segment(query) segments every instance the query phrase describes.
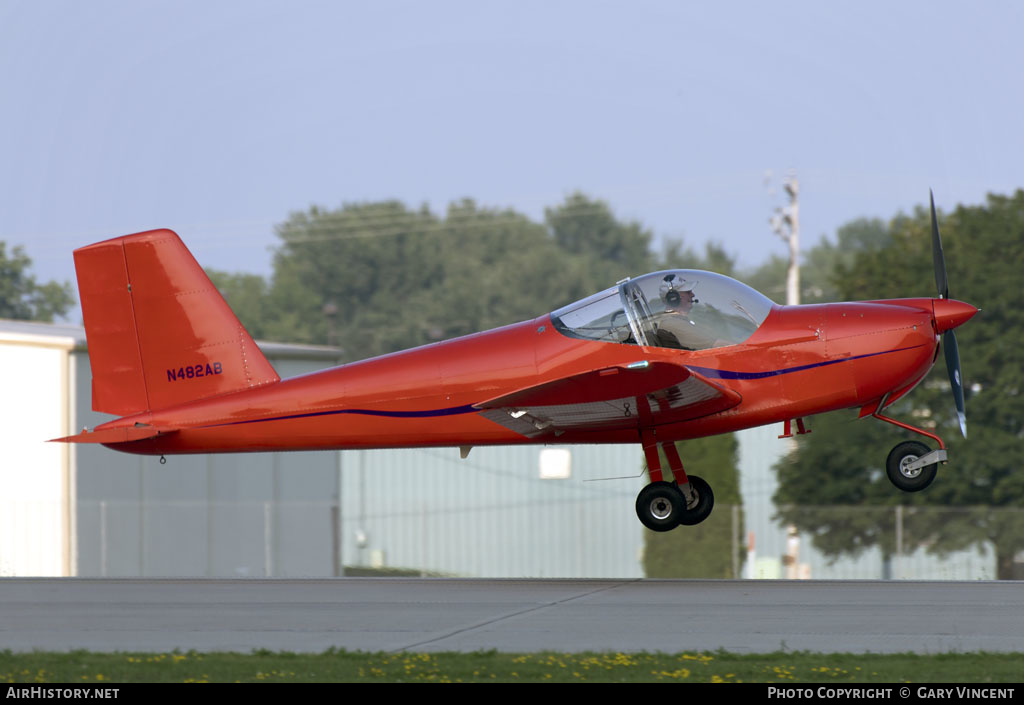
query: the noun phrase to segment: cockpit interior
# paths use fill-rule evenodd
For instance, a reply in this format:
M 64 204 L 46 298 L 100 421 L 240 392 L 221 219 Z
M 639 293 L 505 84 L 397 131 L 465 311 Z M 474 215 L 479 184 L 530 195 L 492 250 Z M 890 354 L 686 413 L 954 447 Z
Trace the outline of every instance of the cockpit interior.
M 766 319 L 773 305 L 772 301 L 747 285 L 722 275 L 698 270 L 672 270 L 652 273 L 620 282 L 615 286 L 554 311 L 551 316 L 554 327 L 561 333 L 570 337 L 605 342 L 669 348 L 693 351 L 739 344 L 747 340 Z

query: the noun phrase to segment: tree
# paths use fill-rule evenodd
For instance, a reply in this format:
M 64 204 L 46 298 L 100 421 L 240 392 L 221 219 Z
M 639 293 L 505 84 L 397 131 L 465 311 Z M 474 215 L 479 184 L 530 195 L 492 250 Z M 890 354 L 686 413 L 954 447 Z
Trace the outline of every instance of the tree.
M 268 285 L 265 279 L 260 275 L 244 273 L 230 273 L 217 270 L 207 269 L 206 273 L 250 334 L 257 339 L 265 337 L 265 327 L 268 316 L 266 309 Z
M 584 258 L 591 273 L 613 283 L 627 276 L 636 276 L 647 272 L 651 269 L 654 262 L 650 249 L 652 233 L 637 222 L 622 222 L 615 218 L 608 204 L 604 201 L 591 199 L 578 192 L 571 195 L 557 207 L 545 209 L 545 220 L 558 247 L 569 255 Z M 580 294 L 586 295 L 595 291 L 589 290 Z
M 274 277 L 269 294 L 267 336 L 305 342 L 326 342 L 325 304 L 334 304 L 339 342 L 351 360 L 381 354 L 523 320 L 570 301 L 584 274 L 577 262 L 568 263 L 544 227 L 513 211 L 484 209 L 469 200 L 451 205 L 443 219 L 426 209 L 412 210 L 397 202 L 347 205 L 336 211 L 312 210 L 292 215 L 277 231 L 283 242 L 275 257 Z
M 837 418 L 816 422 L 815 433 L 802 440 L 798 452 L 779 468 L 780 487 L 775 501 L 780 504 L 900 504 L 910 509 L 914 526 L 904 528 L 904 546 L 923 546 L 940 553 L 986 543 L 995 549 L 998 578 L 1013 578 L 1013 557 L 1024 548 L 1024 479 L 1018 469 L 1024 465 L 1024 314 L 1014 287 L 1024 266 L 1024 190 L 1009 196 L 990 195 L 983 206 L 959 206 L 948 217 L 940 218 L 951 296 L 977 305 L 982 311 L 957 331 L 966 385 L 969 439 L 961 440 L 944 363 L 940 361 L 920 386 L 891 409 L 892 416 L 909 418 L 946 439 L 951 461 L 940 469 L 935 484 L 920 493 L 906 494 L 892 488 L 884 474 L 885 450 L 895 441 L 893 428 L 867 420 L 858 421 L 841 431 L 827 432 Z M 890 224 L 890 238 L 882 246 L 865 249 L 849 262 L 837 266 L 835 284 L 846 299 L 874 299 L 934 295 L 929 213 L 921 206 L 913 216 L 901 216 Z M 865 527 L 839 527 L 836 517 L 798 515 L 795 510 L 782 510 L 783 518 L 814 534 L 816 544 L 832 556 L 877 545 L 887 554 L 894 550 L 889 540 Z M 868 455 L 863 448 L 884 449 Z M 925 507 L 944 507 L 942 512 Z
M 470 199 L 451 204 L 443 218 L 424 208 L 415 211 L 396 201 L 345 205 L 333 211 L 312 207 L 308 212 L 294 213 L 277 230 L 282 243 L 275 256 L 273 280 L 262 307 L 265 336 L 300 342 L 326 342 L 328 324 L 323 307 L 333 305 L 338 341 L 351 360 L 386 353 L 531 318 L 604 288 L 624 277 L 644 273 L 655 265 L 649 248 L 653 236 L 638 223 L 617 221 L 607 204 L 576 193 L 559 206 L 547 209 L 543 225 L 515 211 L 483 208 Z
M 865 219 L 861 218 L 843 225 L 837 231 L 835 244 L 823 235 L 818 243 L 804 254 L 801 271 L 800 302 L 806 304 L 836 301 L 843 298 L 834 280 L 840 271 L 851 266 L 858 254 L 877 251 L 886 245 L 891 237 L 889 225 L 879 219 Z M 742 277 L 745 282 L 778 303 L 786 304 L 786 291 L 785 287 L 788 259 L 773 254 L 768 261 Z
M 40 285 L 30 273 L 31 261 L 21 246 L 14 246 L 9 257 L 6 252 L 6 243 L 0 240 L 0 318 L 53 322 L 54 317 L 63 317 L 74 305 L 73 289 L 69 282 L 60 283 L 52 281 Z

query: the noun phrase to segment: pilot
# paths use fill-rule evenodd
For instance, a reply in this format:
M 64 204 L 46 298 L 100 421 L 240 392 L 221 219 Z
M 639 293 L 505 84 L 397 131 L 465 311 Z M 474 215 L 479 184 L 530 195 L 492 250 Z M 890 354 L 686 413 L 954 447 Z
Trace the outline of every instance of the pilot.
M 665 276 L 659 290 L 660 296 L 666 307 L 657 322 L 657 330 L 658 344 L 664 347 L 688 350 L 699 350 L 715 347 L 717 343 L 716 339 L 705 334 L 690 316 L 694 304 L 699 302 L 694 293 L 697 282 L 684 279 L 671 272 Z

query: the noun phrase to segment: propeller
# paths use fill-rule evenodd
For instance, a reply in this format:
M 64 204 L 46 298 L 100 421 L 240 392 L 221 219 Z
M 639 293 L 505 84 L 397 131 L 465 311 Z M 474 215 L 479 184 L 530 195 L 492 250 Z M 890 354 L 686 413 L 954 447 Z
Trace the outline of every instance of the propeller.
M 963 437 L 966 438 L 966 422 L 964 396 L 961 368 L 957 342 L 953 329 L 951 328 L 943 334 L 942 342 L 948 375 L 953 392 L 958 419 Z M 933 258 L 936 285 L 940 299 L 949 299 L 948 283 L 944 256 L 938 227 L 933 194 L 930 189 L 931 223 Z
M 935 279 L 939 297 L 945 299 L 949 299 L 948 286 L 944 256 L 937 221 L 933 192 L 930 190 L 931 225 L 932 235 L 933 260 L 935 273 Z

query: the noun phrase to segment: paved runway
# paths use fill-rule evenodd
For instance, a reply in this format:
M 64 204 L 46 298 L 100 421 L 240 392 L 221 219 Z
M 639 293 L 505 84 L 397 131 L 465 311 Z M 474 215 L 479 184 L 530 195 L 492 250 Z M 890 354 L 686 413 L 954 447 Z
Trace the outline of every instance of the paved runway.
M 900 582 L 565 580 L 376 579 L 364 578 L 292 580 L 72 579 L 7 579 L 0 579 L 0 649 L 29 650 L 162 651 L 176 649 L 248 651 L 259 648 L 317 653 L 330 647 L 368 651 L 470 651 L 492 649 L 511 652 L 556 651 L 652 651 L 715 650 L 755 653 L 784 649 L 823 652 L 907 652 L 1024 651 L 1024 582 Z

